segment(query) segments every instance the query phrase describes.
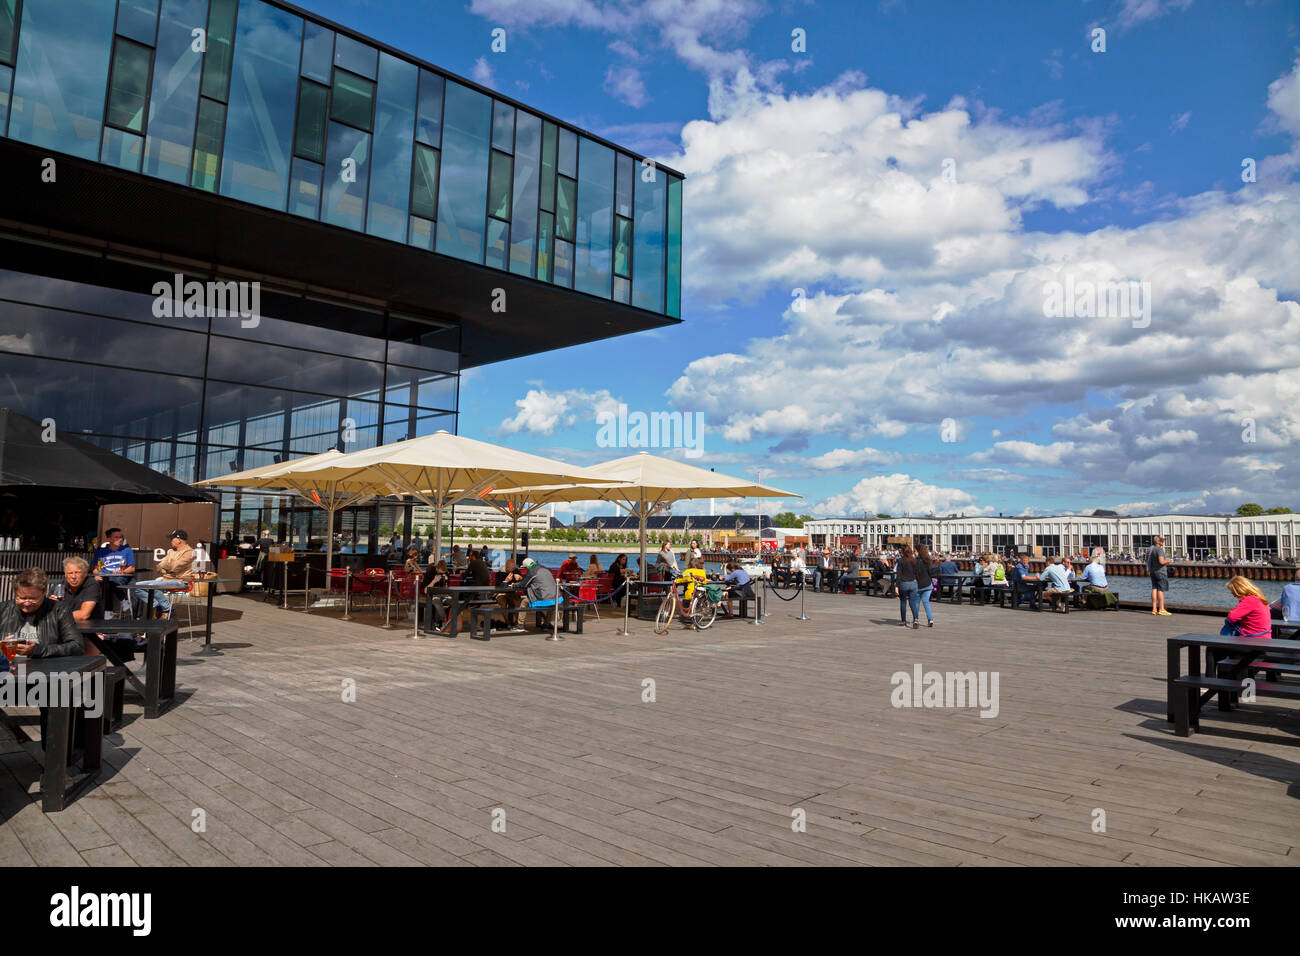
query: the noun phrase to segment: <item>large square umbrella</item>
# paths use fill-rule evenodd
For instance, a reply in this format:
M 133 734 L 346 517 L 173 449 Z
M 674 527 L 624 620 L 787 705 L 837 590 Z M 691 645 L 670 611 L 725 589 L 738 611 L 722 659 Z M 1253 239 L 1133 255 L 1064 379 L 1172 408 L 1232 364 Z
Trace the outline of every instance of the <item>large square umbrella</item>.
M 640 554 L 639 576 L 642 581 L 646 581 L 646 528 L 648 518 L 681 500 L 723 497 L 801 497 L 796 494 L 678 461 L 642 452 L 591 467 L 585 472 L 600 483 L 499 488 L 488 495 L 497 502 L 527 503 L 533 509 L 547 503 L 578 501 L 607 501 L 639 518 Z

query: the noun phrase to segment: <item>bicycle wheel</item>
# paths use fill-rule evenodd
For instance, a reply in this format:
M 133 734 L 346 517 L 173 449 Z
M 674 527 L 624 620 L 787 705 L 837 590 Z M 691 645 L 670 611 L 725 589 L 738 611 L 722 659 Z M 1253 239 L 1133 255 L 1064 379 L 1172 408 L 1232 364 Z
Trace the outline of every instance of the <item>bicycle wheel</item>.
M 665 634 L 669 629 L 676 611 L 676 592 L 670 590 L 663 598 L 655 621 L 654 630 L 656 634 Z
M 717 613 L 717 606 L 711 603 L 705 594 L 697 592 L 692 601 L 690 612 L 696 630 L 705 630 L 713 624 Z

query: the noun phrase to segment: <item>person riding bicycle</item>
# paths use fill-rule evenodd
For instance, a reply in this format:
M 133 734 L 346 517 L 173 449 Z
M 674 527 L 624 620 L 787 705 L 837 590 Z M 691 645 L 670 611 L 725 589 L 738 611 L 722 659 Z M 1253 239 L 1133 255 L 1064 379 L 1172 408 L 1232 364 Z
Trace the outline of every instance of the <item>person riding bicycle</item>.
M 696 586 L 707 583 L 707 575 L 704 569 L 704 559 L 700 557 L 691 560 L 688 569 L 683 572 L 681 577 L 675 579 L 675 584 L 687 584 L 681 608 L 682 617 L 689 626 L 690 622 L 689 608 L 694 595 Z

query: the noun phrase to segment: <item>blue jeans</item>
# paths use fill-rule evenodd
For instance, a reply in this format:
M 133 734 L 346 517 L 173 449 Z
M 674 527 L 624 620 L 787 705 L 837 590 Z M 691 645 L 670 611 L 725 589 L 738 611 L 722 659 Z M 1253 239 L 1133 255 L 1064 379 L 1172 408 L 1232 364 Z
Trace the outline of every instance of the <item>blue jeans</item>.
M 161 579 L 152 581 L 138 582 L 131 592 L 133 608 L 139 617 L 144 604 L 148 599 L 148 584 L 172 583 Z M 162 615 L 171 611 L 171 606 L 165 591 L 153 591 L 153 607 L 159 610 Z
M 920 604 L 920 596 L 916 581 L 908 581 L 897 584 L 900 604 L 900 617 L 903 622 L 907 623 L 907 611 L 910 605 L 913 622 L 918 620 Z
M 933 586 L 919 590 L 919 602 L 924 608 L 928 621 L 932 621 L 933 617 L 930 602 L 930 598 L 933 590 Z

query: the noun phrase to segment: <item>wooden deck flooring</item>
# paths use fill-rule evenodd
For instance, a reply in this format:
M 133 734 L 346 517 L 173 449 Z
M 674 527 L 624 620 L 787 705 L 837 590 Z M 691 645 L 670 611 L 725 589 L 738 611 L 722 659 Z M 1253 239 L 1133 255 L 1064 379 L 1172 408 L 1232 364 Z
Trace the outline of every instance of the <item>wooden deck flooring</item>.
M 0 865 L 732 865 L 1300 865 L 1300 709 L 1267 698 L 1227 715 L 1207 707 L 1199 736 L 1176 738 L 1165 720 L 1164 637 L 1218 627 L 1211 618 L 1092 612 L 1063 615 L 937 605 L 935 629 L 898 628 L 896 601 L 864 596 L 809 595 L 807 623 L 793 620 L 799 604 L 776 604 L 765 625 L 723 621 L 704 634 L 677 628 L 662 638 L 637 621 L 626 639 L 610 617 L 555 645 L 532 633 L 479 641 L 426 638 L 279 608 L 245 597 L 220 597 L 215 655 L 195 655 L 202 643 L 182 641 L 178 681 L 185 699 L 157 720 L 145 721 L 134 699 L 98 784 L 62 813 L 43 815 L 34 796 L 38 768 L 7 736 L 0 740 Z M 991 720 L 970 709 L 894 708 L 890 677 L 917 664 L 930 671 L 998 671 L 1001 711 Z M 356 702 L 343 702 L 343 680 L 355 680 Z M 1106 832 L 1092 832 L 1096 808 L 1106 811 Z M 646 678 L 654 680 L 655 702 L 642 702 Z M 206 832 L 192 830 L 196 808 L 204 811 Z M 791 828 L 798 808 L 807 816 L 804 833 Z M 497 809 L 504 811 L 504 833 L 492 828 Z

